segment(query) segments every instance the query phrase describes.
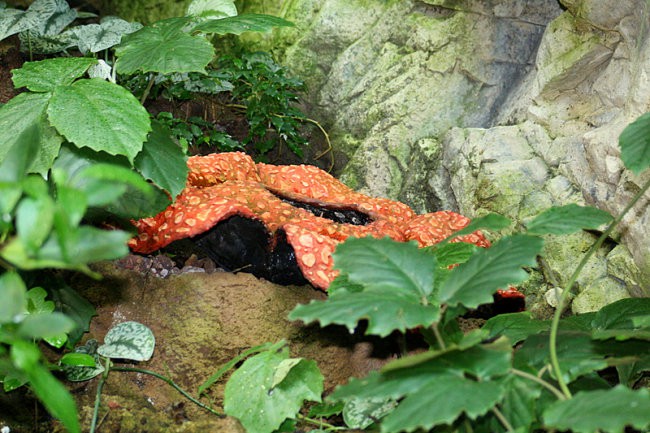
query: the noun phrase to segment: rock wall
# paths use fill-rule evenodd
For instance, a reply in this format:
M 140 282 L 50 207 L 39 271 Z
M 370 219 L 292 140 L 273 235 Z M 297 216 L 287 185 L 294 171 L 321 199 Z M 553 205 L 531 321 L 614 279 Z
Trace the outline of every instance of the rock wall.
M 274 49 L 283 63 L 308 82 L 313 115 L 325 120 L 340 158 L 350 158 L 341 175 L 343 181 L 365 193 L 399 199 L 424 212 L 446 207 L 473 216 L 495 211 L 522 222 L 547 206 L 572 202 L 591 204 L 616 214 L 622 209 L 650 173 L 637 177 L 624 169 L 618 155 L 617 137 L 627 123 L 650 109 L 650 3 L 646 0 L 530 0 L 400 0 L 248 0 L 239 9 L 280 15 L 296 23 L 296 28 L 276 32 L 268 39 L 250 38 L 248 45 Z M 602 250 L 589 272 L 585 272 L 573 307 L 576 312 L 588 311 L 626 295 L 650 295 L 650 214 L 647 197 L 628 216 L 616 237 L 623 245 L 612 244 Z M 548 239 L 545 281 L 561 286 L 593 238 L 585 232 L 567 239 Z

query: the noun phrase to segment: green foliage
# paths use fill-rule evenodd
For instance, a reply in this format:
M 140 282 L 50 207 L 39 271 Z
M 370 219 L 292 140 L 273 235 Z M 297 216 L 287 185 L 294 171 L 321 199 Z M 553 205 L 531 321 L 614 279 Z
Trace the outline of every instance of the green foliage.
M 191 149 L 198 149 L 202 146 L 212 147 L 216 150 L 221 151 L 229 151 L 244 150 L 243 145 L 234 139 L 227 133 L 217 130 L 214 124 L 201 118 L 192 116 L 185 120 L 175 118 L 170 112 L 160 112 L 157 116 L 157 120 L 170 129 L 172 134 L 180 144 L 181 148 L 187 152 Z
M 155 339 L 150 329 L 142 324 L 135 322 L 123 322 L 111 328 L 105 337 L 104 344 L 98 347 L 97 352 L 99 355 L 110 358 L 128 359 L 138 361 L 146 361 L 151 358 L 155 345 Z
M 303 90 L 304 85 L 300 80 L 288 77 L 286 71 L 274 62 L 267 53 L 243 53 L 240 57 L 224 56 L 218 59 L 217 67 L 221 77 L 233 85 L 232 94 L 234 101 L 238 102 L 245 111 L 250 129 L 244 144 L 254 143 L 256 150 L 263 155 L 276 146 L 277 138 L 268 138 L 268 131 L 272 129 L 294 154 L 302 155 L 302 147 L 306 144 L 306 140 L 301 136 L 298 130 L 299 123 L 307 120 L 304 114 L 293 105 L 298 98 L 296 93 Z

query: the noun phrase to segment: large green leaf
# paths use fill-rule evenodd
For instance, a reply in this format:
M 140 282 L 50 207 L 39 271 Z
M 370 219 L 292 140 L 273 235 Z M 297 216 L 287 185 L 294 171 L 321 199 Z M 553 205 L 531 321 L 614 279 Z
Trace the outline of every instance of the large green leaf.
M 41 19 L 37 20 L 36 26 L 32 28 L 28 29 L 32 35 L 39 35 L 50 36 L 58 34 L 77 17 L 77 13 L 75 9 L 71 9 L 66 0 L 35 0 L 26 11 L 40 14 Z
M 115 358 L 139 361 L 146 361 L 150 359 L 153 354 L 155 343 L 155 338 L 151 330 L 146 326 L 138 322 L 128 321 L 114 326 L 108 331 L 104 339 L 104 344 L 98 347 L 97 352 L 102 356 L 110 358 Z
M 297 306 L 289 315 L 290 320 L 300 319 L 307 323 L 318 320 L 322 326 L 333 323 L 345 325 L 351 330 L 355 328 L 359 320 L 368 319 L 366 333 L 385 336 L 396 330 L 403 331 L 420 326 L 428 326 L 438 320 L 440 309 L 438 304 L 431 304 L 428 298 L 433 289 L 437 266 L 435 257 L 420 250 L 415 243 L 396 242 L 388 238 L 378 239 L 368 237 L 363 239 L 351 238 L 339 246 L 334 254 L 334 263 L 341 271 L 345 283 L 334 290 L 326 301 L 313 301 L 309 304 Z
M 431 294 L 434 286 L 436 263 L 435 257 L 422 253 L 414 242 L 398 242 L 388 238 L 378 239 L 367 237 L 361 239 L 351 238 L 339 245 L 333 255 L 335 268 L 346 274 L 351 284 L 361 284 L 365 286 L 367 291 L 398 291 L 410 297 L 420 298 L 422 303 L 426 305 L 426 297 Z
M 466 262 L 455 268 L 440 289 L 440 300 L 450 305 L 461 304 L 469 308 L 475 308 L 482 304 L 492 302 L 492 295 L 497 289 L 506 287 L 510 284 L 515 284 L 525 280 L 529 276 L 521 267 L 526 266 L 534 266 L 536 262 L 536 256 L 541 250 L 543 242 L 541 238 L 519 234 L 503 238 L 489 248 L 478 251 Z
M 619 144 L 621 151 L 621 157 L 626 167 L 638 175 L 644 170 L 650 166 L 650 113 L 646 113 L 638 118 L 624 129 L 619 138 Z
M 377 421 L 392 411 L 396 407 L 397 403 L 392 399 L 372 397 L 370 398 L 353 398 L 346 401 L 342 412 L 343 418 L 347 426 L 354 429 L 364 429 Z
M 528 232 L 532 234 L 554 234 L 558 235 L 576 232 L 582 229 L 597 229 L 603 225 L 611 222 L 612 218 L 610 214 L 597 208 L 580 206 L 573 204 L 557 207 L 552 207 L 537 215 L 527 226 Z
M 234 372 L 225 387 L 224 410 L 226 414 L 238 418 L 247 431 L 259 433 L 270 433 L 277 429 L 286 419 L 295 417 L 302 406 L 304 400 L 321 402 L 321 394 L 323 390 L 323 378 L 314 361 L 310 361 L 302 359 L 295 363 L 281 381 L 273 386 L 278 368 L 289 359 L 288 348 L 277 351 L 266 351 L 252 357 L 245 361 L 239 369 Z
M 501 411 L 506 419 L 514 426 L 521 428 L 526 432 L 532 431 L 531 426 L 536 418 L 536 414 L 537 402 L 543 389 L 536 383 L 524 378 L 511 374 L 504 377 L 502 385 L 505 391 L 503 398 L 500 404 Z
M 611 330 L 616 329 L 620 330 L 627 329 L 640 329 L 644 327 L 636 325 L 634 319 L 640 317 L 650 317 L 650 298 L 630 298 L 617 301 L 604 307 L 596 313 L 596 315 L 591 324 L 594 329 L 599 330 Z
M 472 419 L 484 414 L 498 403 L 505 393 L 503 386 L 498 382 L 477 382 L 461 376 L 446 374 L 437 377 L 435 381 L 431 381 L 417 391 L 410 394 L 401 402 L 396 409 L 384 418 L 381 424 L 381 432 L 388 433 L 405 431 L 410 432 L 421 428 L 427 430 L 437 425 L 450 424 L 463 414 Z
M 546 408 L 543 414 L 544 423 L 548 427 L 560 430 L 570 430 L 576 433 L 590 433 L 598 431 L 612 433 L 623 433 L 628 425 L 644 432 L 650 425 L 650 392 L 646 389 L 632 390 L 622 385 L 619 385 L 609 390 L 602 390 L 579 392 L 573 398 L 568 400 L 558 401 Z
M 78 80 L 69 86 L 58 86 L 53 94 L 47 110 L 50 121 L 67 139 L 79 147 L 88 147 L 97 151 L 104 151 L 112 155 L 125 155 L 131 162 L 140 151 L 150 129 L 150 121 L 148 113 L 135 97 L 122 87 L 99 79 Z
M 259 14 L 243 14 L 241 15 L 228 17 L 220 19 L 216 19 L 202 22 L 192 29 L 193 32 L 213 33 L 222 35 L 227 34 L 234 34 L 239 35 L 247 31 L 264 32 L 268 31 L 275 27 L 289 27 L 295 24 L 281 18 L 269 15 Z
M 408 329 L 413 329 L 419 326 L 429 326 L 439 319 L 440 306 L 430 304 L 422 305 L 422 298 L 403 289 L 368 290 L 360 292 L 349 292 L 344 289 L 339 289 L 325 301 L 318 301 L 314 300 L 305 305 L 298 305 L 289 315 L 289 320 L 301 320 L 306 323 L 317 321 L 323 326 L 331 324 L 338 324 L 346 326 L 350 331 L 354 330 L 360 320 L 367 319 L 368 323 L 366 334 L 385 336 L 396 330 L 404 332 Z
M 24 282 L 16 272 L 9 271 L 0 275 L 0 298 L 2 301 L 0 304 L 0 324 L 15 322 L 20 315 L 24 314 L 27 310 L 27 301 L 26 288 Z
M 120 43 L 123 36 L 134 32 L 142 28 L 142 24 L 135 22 L 129 22 L 114 16 L 107 16 L 102 18 L 98 24 L 90 24 L 82 26 L 78 26 L 68 30 L 76 39 L 79 50 L 85 55 L 89 52 L 96 53 L 100 51 L 106 50 Z
M 61 313 L 55 312 L 50 313 L 43 313 L 29 314 L 21 323 L 18 329 L 18 335 L 27 338 L 40 338 L 57 337 L 74 329 L 75 324 L 73 320 Z
M 73 83 L 76 79 L 81 77 L 92 65 L 97 64 L 97 60 L 92 58 L 78 57 L 60 57 L 58 58 L 48 59 L 35 62 L 25 62 L 21 68 L 12 70 L 12 80 L 16 88 L 26 87 L 30 90 L 36 92 L 52 92 L 58 85 L 68 85 Z
M 214 46 L 202 36 L 193 36 L 184 32 L 183 28 L 193 20 L 188 17 L 181 17 L 159 21 L 138 31 L 124 37 L 122 44 L 117 47 L 115 51 L 117 57 L 116 68 L 119 73 L 126 74 L 133 74 L 137 72 L 158 72 L 164 74 L 179 72 L 205 72 L 205 68 L 214 56 Z
M 47 93 L 21 93 L 0 108 L 0 162 L 4 159 L 11 147 L 20 142 L 22 147 L 26 139 L 36 141 L 38 151 L 31 161 L 29 171 L 43 174 L 47 172 L 59 151 L 63 139 L 50 125 L 45 114 L 51 95 Z M 24 135 L 25 131 L 31 128 L 35 128 L 34 132 Z
M 171 133 L 168 128 L 157 121 L 152 121 L 152 131 L 144 145 L 142 150 L 135 159 L 135 166 L 145 178 L 150 180 L 170 193 L 172 197 L 176 197 L 184 188 L 186 183 L 188 171 L 187 162 L 187 158 L 182 150 L 171 138 Z
M 54 204 L 52 198 L 48 195 L 43 195 L 36 197 L 26 197 L 21 200 L 16 209 L 16 233 L 28 250 L 36 253 L 38 249 L 45 241 L 49 235 L 53 226 Z

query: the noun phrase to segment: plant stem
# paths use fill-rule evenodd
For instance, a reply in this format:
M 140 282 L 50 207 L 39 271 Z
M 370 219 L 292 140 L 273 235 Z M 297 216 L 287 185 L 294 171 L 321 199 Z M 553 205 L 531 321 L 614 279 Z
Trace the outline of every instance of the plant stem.
M 302 415 L 298 415 L 298 419 L 305 422 L 313 424 L 319 427 L 325 427 L 326 429 L 335 431 L 340 430 L 346 430 L 346 427 L 343 427 L 335 426 L 324 421 L 311 418 Z
M 149 80 L 147 86 L 144 91 L 141 97 L 140 102 L 143 106 L 153 86 L 155 80 L 153 74 L 149 74 Z
M 105 364 L 105 369 L 101 376 L 97 389 L 96 394 L 94 407 L 92 419 L 90 428 L 89 433 L 94 433 L 97 426 L 97 423 L 101 401 L 101 395 L 103 387 L 106 381 L 111 368 L 111 362 L 109 358 L 104 358 Z
M 174 388 L 186 398 L 191 401 L 195 404 L 209 412 L 215 415 L 220 417 L 224 417 L 226 415 L 216 411 L 193 397 L 187 392 L 169 378 L 152 371 L 138 368 L 128 367 L 115 366 L 112 368 L 114 371 L 133 372 L 140 373 L 150 375 L 159 379 L 165 382 Z
M 434 323 L 431 327 L 432 330 L 441 351 L 446 349 L 446 345 L 443 338 L 439 331 L 437 324 L 438 323 Z
M 589 259 L 603 243 L 611 233 L 615 227 L 619 224 L 627 213 L 640 199 L 650 187 L 650 181 L 649 179 L 618 216 L 611 222 L 607 228 L 584 256 L 571 276 L 562 294 L 558 300 L 558 304 L 552 320 L 549 341 L 550 359 L 553 371 L 556 377 L 559 386 L 566 398 L 571 398 L 572 395 L 562 374 L 557 354 L 557 337 L 560 318 L 562 313 L 568 296 L 579 275 Z
M 499 409 L 496 406 L 492 408 L 492 411 L 497 418 L 505 428 L 508 432 L 514 432 L 514 429 L 507 419 Z
M 539 384 L 544 387 L 551 392 L 560 400 L 565 400 L 566 396 L 559 390 L 549 383 L 542 379 L 536 376 L 526 372 L 513 368 L 509 371 L 513 374 L 527 379 L 535 382 Z

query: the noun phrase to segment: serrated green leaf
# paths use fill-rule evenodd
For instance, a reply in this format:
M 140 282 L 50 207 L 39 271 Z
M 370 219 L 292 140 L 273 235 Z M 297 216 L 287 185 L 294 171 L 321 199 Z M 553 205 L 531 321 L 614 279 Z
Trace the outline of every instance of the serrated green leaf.
M 354 398 L 346 401 L 342 412 L 344 421 L 349 428 L 356 429 L 364 429 L 377 421 L 392 411 L 396 407 L 397 403 L 394 399 L 378 398 Z
M 277 429 L 288 418 L 295 417 L 302 406 L 304 400 L 320 402 L 323 389 L 323 378 L 314 361 L 303 360 L 291 369 L 283 381 L 274 388 L 271 386 L 278 366 L 285 360 L 289 358 L 288 351 L 285 347 L 282 351 L 263 352 L 246 360 L 239 369 L 234 372 L 225 387 L 224 410 L 226 414 L 238 418 L 246 430 L 258 433 L 270 433 Z
M 466 262 L 455 268 L 440 289 L 440 300 L 450 305 L 461 304 L 469 308 L 475 308 L 482 304 L 492 302 L 492 295 L 497 289 L 506 287 L 510 284 L 515 284 L 525 280 L 529 276 L 521 267 L 535 265 L 537 255 L 541 250 L 543 242 L 541 238 L 518 234 L 502 238 L 488 249 L 479 250 Z
M 236 16 L 238 13 L 233 0 L 193 0 L 188 6 L 186 14 L 205 18 L 220 18 L 231 16 Z
M 134 32 L 144 27 L 139 23 L 126 21 L 118 17 L 112 16 L 107 16 L 102 18 L 98 24 L 91 24 L 75 27 L 69 30 L 73 34 L 77 41 L 77 45 L 82 54 L 86 54 L 89 52 L 96 53 L 100 51 L 106 50 L 120 43 L 123 36 Z
M 301 320 L 307 324 L 317 320 L 323 327 L 333 323 L 346 326 L 350 331 L 354 330 L 360 320 L 367 319 L 368 323 L 366 334 L 373 335 L 386 336 L 395 330 L 402 332 L 421 326 L 429 326 L 439 319 L 440 307 L 432 304 L 422 305 L 421 300 L 417 295 L 396 289 L 395 291 L 376 291 L 348 292 L 344 289 L 338 289 L 335 295 L 331 295 L 326 301 L 313 301 L 305 305 L 298 305 L 289 315 L 289 320 Z
M 551 207 L 538 215 L 527 225 L 528 233 L 535 234 L 554 234 L 558 235 L 574 233 L 583 229 L 597 229 L 603 225 L 609 223 L 613 219 L 609 213 L 593 207 L 583 206 L 579 206 L 575 204 L 564 205 L 566 206 L 555 207 Z
M 106 335 L 104 339 L 104 344 L 98 347 L 97 352 L 102 356 L 110 358 L 128 359 L 138 361 L 146 361 L 150 359 L 153 354 L 155 343 L 155 337 L 149 328 L 142 324 L 137 322 L 130 321 L 121 323 L 111 328 Z
M 635 325 L 635 318 L 643 318 L 647 319 L 650 315 L 650 298 L 630 298 L 617 301 L 604 307 L 597 312 L 591 324 L 594 329 L 599 330 L 609 330 L 616 329 L 625 330 L 641 329 L 649 325 L 641 326 Z M 640 325 L 644 325 L 643 321 Z
M 152 121 L 152 131 L 144 145 L 142 150 L 135 159 L 135 166 L 142 174 L 145 178 L 150 180 L 164 189 L 169 192 L 172 197 L 176 197 L 184 189 L 188 174 L 187 157 L 182 150 L 171 138 L 171 133 L 168 128 L 164 126 L 158 121 Z
M 43 313 L 29 314 L 20 324 L 18 331 L 18 335 L 28 338 L 33 338 L 37 339 L 41 338 L 56 337 L 73 330 L 75 325 L 74 321 L 63 314 L 56 312 L 51 313 Z
M 263 32 L 269 31 L 275 27 L 291 27 L 295 24 L 281 18 L 269 15 L 259 14 L 243 14 L 241 15 L 205 21 L 200 23 L 191 30 L 195 32 L 212 33 L 221 35 L 228 34 L 240 35 L 240 34 L 248 31 Z
M 0 324 L 5 323 L 10 323 L 14 322 L 23 314 L 27 311 L 27 291 L 24 283 L 18 274 L 13 271 L 9 271 L 0 275 L 0 299 L 3 299 L 0 303 Z
M 0 108 L 0 161 L 4 160 L 12 146 L 21 142 L 20 146 L 24 146 L 26 141 L 34 142 L 37 150 L 36 155 L 31 158 L 28 171 L 44 174 L 48 171 L 57 155 L 63 139 L 49 123 L 45 114 L 51 94 L 47 93 L 29 93 L 25 92 L 18 95 Z M 33 132 L 26 133 L 29 128 L 35 128 Z M 22 149 L 27 152 L 27 147 Z
M 471 257 L 473 253 L 477 251 L 478 247 L 472 244 L 461 242 L 455 242 L 453 243 L 448 243 L 444 244 L 439 247 L 435 246 L 429 247 L 431 252 L 436 258 L 439 267 L 446 268 L 450 266 L 460 264 L 466 262 Z
M 116 68 L 119 73 L 126 74 L 133 74 L 137 72 L 158 72 L 163 74 L 189 72 L 200 72 L 205 73 L 205 68 L 214 56 L 214 46 L 202 36 L 193 36 L 184 32 L 183 28 L 191 22 L 193 18 L 181 17 L 162 20 L 141 29 L 136 32 L 124 37 L 122 44 L 117 47 L 115 51 L 117 57 Z
M 420 297 L 426 305 L 426 298 L 432 291 L 434 286 L 435 270 L 437 266 L 435 258 L 420 251 L 415 242 L 398 242 L 388 238 L 378 239 L 367 237 L 365 238 L 350 238 L 338 246 L 333 255 L 335 268 L 346 274 L 350 283 L 363 285 L 366 291 L 387 291 L 403 293 L 404 295 Z
M 624 129 L 619 138 L 619 144 L 621 151 L 621 158 L 627 168 L 636 174 L 640 174 L 644 170 L 650 166 L 650 112 L 642 115 Z
M 92 65 L 97 64 L 97 60 L 92 58 L 76 57 L 61 57 L 57 58 L 49 59 L 33 62 L 25 62 L 21 68 L 12 70 L 12 80 L 16 88 L 26 87 L 30 90 L 36 92 L 52 92 L 58 85 L 69 85 L 82 76 Z
M 427 430 L 437 425 L 450 424 L 463 414 L 472 420 L 484 414 L 498 403 L 505 393 L 503 386 L 498 382 L 476 382 L 460 376 L 450 375 L 441 375 L 429 382 L 417 391 L 410 394 L 399 404 L 397 408 L 385 417 L 381 424 L 381 432 L 388 433 L 405 431 L 410 432 L 422 428 Z
M 590 433 L 598 431 L 612 433 L 622 433 L 627 425 L 643 431 L 650 426 L 650 392 L 646 389 L 632 390 L 621 385 L 608 390 L 586 391 L 577 393 L 570 400 L 557 401 L 546 408 L 543 414 L 544 424 L 549 427 L 561 430 L 570 430 L 576 433 Z
M 44 367 L 40 365 L 37 365 L 26 371 L 31 388 L 43 404 L 50 414 L 59 419 L 70 433 L 81 433 L 81 429 L 78 420 L 75 401 L 65 387 Z
M 508 338 L 513 345 L 525 339 L 529 336 L 540 332 L 549 331 L 550 327 L 550 321 L 544 321 L 532 319 L 530 312 L 521 312 L 519 313 L 501 314 L 491 318 L 486 322 L 482 329 L 489 331 L 489 338 L 493 338 L 497 336 L 504 336 Z
M 135 97 L 123 87 L 98 79 L 78 80 L 70 86 L 59 86 L 53 94 L 47 109 L 48 117 L 57 130 L 78 147 L 88 147 L 97 151 L 104 151 L 112 155 L 124 155 L 132 162 L 144 143 L 151 127 L 148 113 Z
M 536 412 L 537 402 L 541 394 L 542 390 L 541 386 L 527 379 L 511 374 L 504 377 L 502 385 L 505 391 L 500 406 L 501 411 L 504 416 L 512 425 L 523 429 L 524 432 L 532 431 L 531 426 L 536 418 Z

